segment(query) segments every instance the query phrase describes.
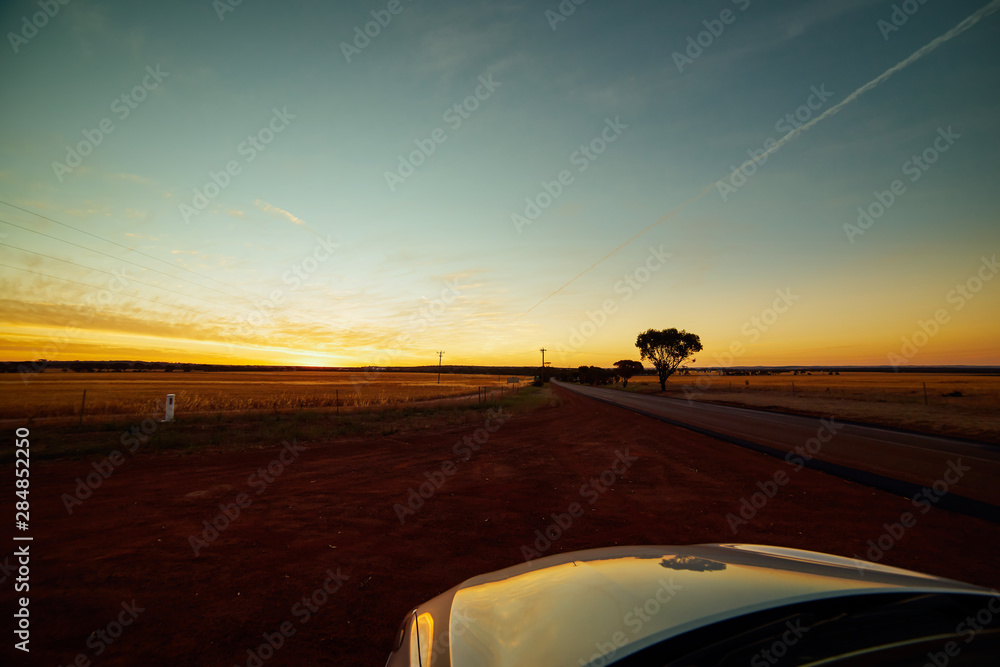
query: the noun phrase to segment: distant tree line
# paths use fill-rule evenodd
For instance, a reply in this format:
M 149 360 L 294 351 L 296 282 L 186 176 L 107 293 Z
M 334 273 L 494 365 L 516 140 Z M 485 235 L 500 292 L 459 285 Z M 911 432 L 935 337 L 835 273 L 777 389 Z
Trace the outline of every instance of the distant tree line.
M 297 371 L 300 367 L 288 366 L 265 366 L 154 362 L 128 361 L 60 361 L 40 359 L 39 360 L 19 362 L 0 362 L 0 372 L 6 373 L 29 372 L 39 372 L 45 370 L 61 370 L 65 372 L 91 373 L 98 372 L 183 372 L 198 371 L 207 372 L 260 371 Z

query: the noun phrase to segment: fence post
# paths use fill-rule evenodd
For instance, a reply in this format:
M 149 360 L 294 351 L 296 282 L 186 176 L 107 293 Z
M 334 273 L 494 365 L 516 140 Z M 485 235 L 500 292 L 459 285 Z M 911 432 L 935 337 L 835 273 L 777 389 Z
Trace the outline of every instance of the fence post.
M 336 414 L 340 415 L 339 414 L 339 406 L 340 408 L 339 399 L 339 389 L 337 389 L 336 392 Z
M 78 426 L 82 425 L 84 414 L 86 398 L 87 391 L 88 390 L 84 389 L 83 394 L 81 405 L 80 418 L 79 416 Z

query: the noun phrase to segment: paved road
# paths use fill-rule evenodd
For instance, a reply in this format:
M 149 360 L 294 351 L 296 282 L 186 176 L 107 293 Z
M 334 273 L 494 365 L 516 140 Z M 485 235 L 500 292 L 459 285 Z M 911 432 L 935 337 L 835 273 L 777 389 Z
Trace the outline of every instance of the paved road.
M 631 393 L 608 389 L 553 382 L 557 386 L 635 411 L 783 458 L 911 497 L 925 487 L 947 488 L 947 495 L 931 494 L 925 497 L 940 506 L 1000 521 L 1000 446 L 972 443 L 968 441 L 814 418 Z M 782 462 L 775 469 L 793 473 L 796 467 Z

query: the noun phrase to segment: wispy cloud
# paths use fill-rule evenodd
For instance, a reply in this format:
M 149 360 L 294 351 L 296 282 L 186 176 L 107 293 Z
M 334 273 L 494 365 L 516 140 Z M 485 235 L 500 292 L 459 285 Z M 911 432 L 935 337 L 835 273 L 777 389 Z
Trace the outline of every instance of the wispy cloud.
M 254 201 L 254 206 L 264 212 L 271 214 L 289 221 L 296 225 L 306 227 L 306 222 L 292 214 L 288 211 L 272 205 L 263 200 L 258 199 Z
M 283 209 L 268 203 L 262 199 L 254 199 L 253 205 L 265 213 L 287 221 L 294 225 L 314 234 L 321 237 L 320 233 L 308 225 L 305 220 Z M 243 212 L 241 211 L 238 217 L 243 217 Z
M 262 211 L 271 215 L 287 221 L 308 231 L 317 236 L 322 236 L 310 227 L 307 223 L 290 212 L 260 199 L 256 199 L 253 203 L 255 207 Z

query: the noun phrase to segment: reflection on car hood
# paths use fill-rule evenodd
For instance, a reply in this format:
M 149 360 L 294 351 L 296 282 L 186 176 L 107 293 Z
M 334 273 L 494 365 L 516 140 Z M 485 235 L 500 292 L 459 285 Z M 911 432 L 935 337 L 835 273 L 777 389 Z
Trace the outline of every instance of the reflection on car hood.
M 943 591 L 981 593 L 986 590 L 967 584 L 880 565 L 801 550 L 745 545 L 699 545 L 684 547 L 652 546 L 608 548 L 574 552 L 545 558 L 470 579 L 424 606 L 443 612 L 451 598 L 447 642 L 437 645 L 434 666 L 447 665 L 448 643 L 452 666 L 585 665 L 592 660 L 620 658 L 664 639 L 704 625 L 775 606 L 844 595 L 887 592 L 926 592 Z

